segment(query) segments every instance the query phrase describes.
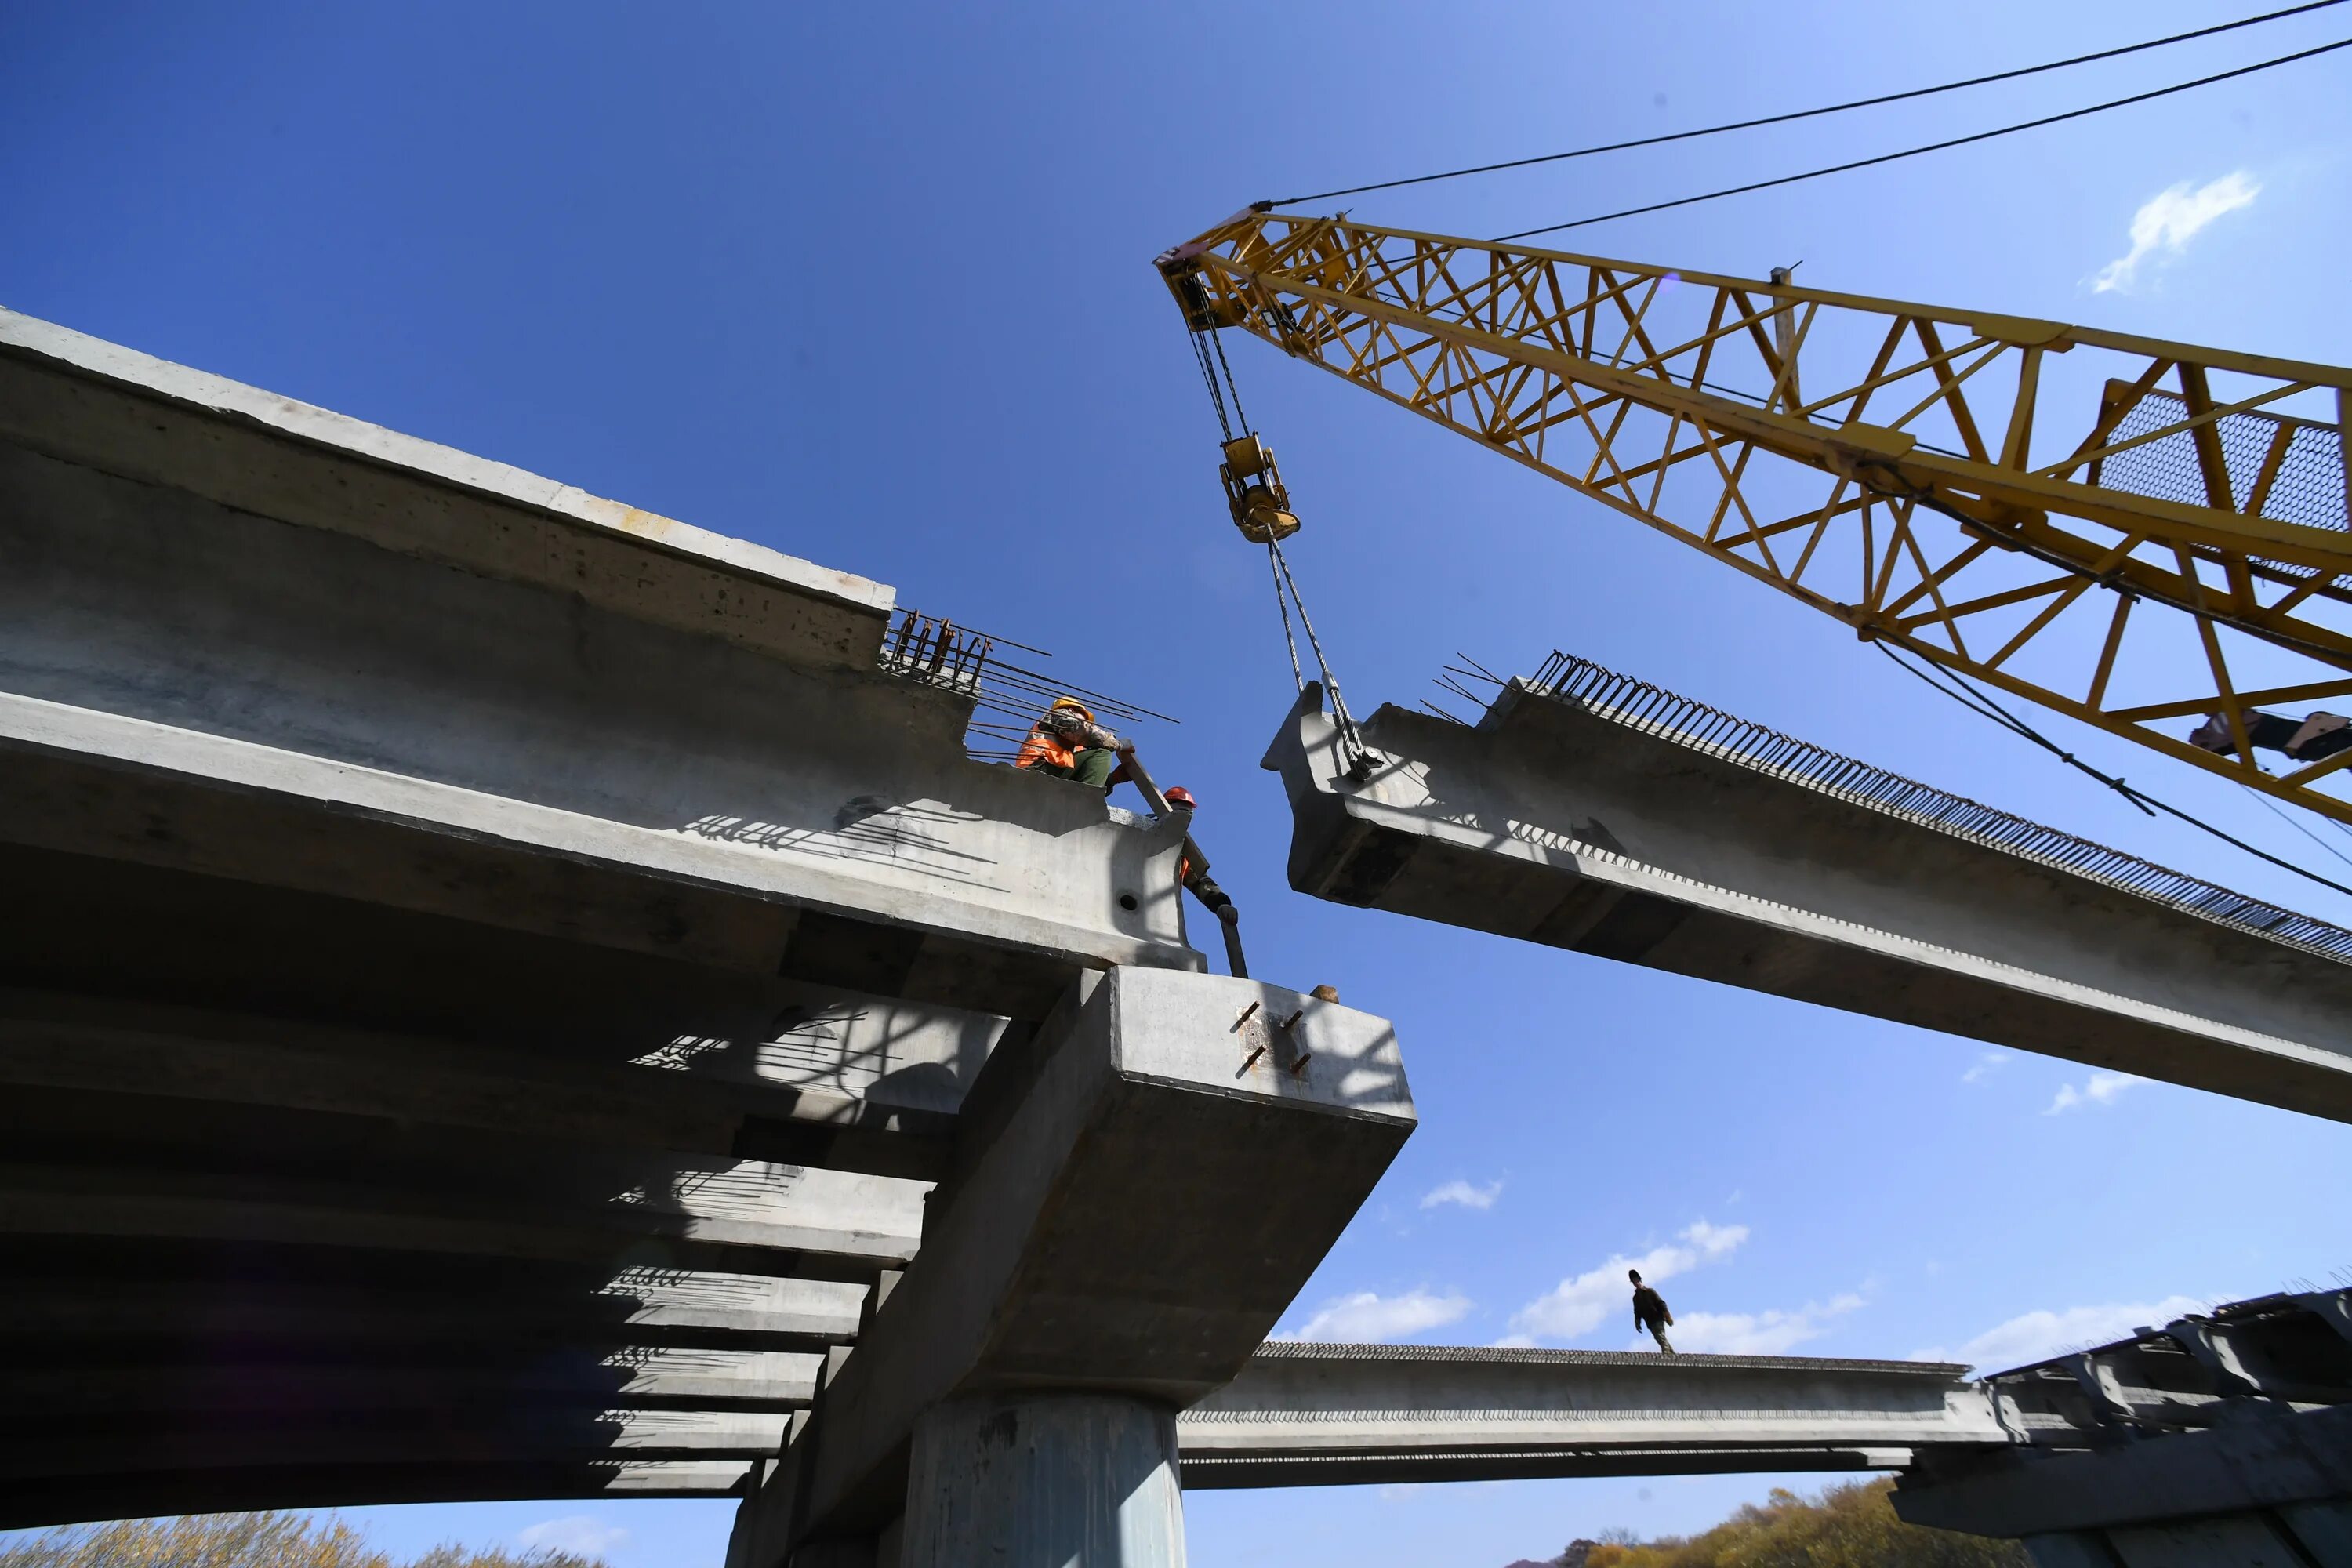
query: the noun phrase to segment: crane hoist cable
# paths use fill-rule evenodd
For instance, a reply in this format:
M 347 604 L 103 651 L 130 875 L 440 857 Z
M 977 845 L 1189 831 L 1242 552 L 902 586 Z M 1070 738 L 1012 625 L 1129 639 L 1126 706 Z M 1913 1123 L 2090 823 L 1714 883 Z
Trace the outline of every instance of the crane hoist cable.
M 1224 460 L 1219 468 L 1234 521 L 1245 539 L 1266 548 L 1284 636 L 1297 690 L 1305 691 L 1306 684 L 1292 619 L 1294 605 L 1340 734 L 1349 773 L 1360 778 L 1368 775 L 1373 754 L 1347 703 L 1280 542 L 1299 529 L 1272 454 L 1250 426 L 1219 333 L 1215 328 L 1196 329 L 1188 325 L 1187 332 L 1220 426 Z
M 2352 888 L 2268 852 L 2194 815 L 2129 784 L 2126 780 L 2094 768 L 2008 710 L 1957 672 L 1918 667 L 1903 658 L 1884 641 L 1873 644 L 1896 665 L 1943 695 L 2056 756 L 2059 760 L 2114 790 L 2147 816 L 2168 815 L 2268 863 L 2337 892 L 2352 896 Z

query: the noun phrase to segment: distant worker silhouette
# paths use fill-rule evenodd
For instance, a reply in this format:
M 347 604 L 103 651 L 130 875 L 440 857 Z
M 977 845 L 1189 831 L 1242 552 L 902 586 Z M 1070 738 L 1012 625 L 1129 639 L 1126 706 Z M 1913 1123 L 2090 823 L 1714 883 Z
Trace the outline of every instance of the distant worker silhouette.
M 1664 1331 L 1674 1321 L 1670 1310 L 1662 1296 L 1654 1289 L 1643 1284 L 1639 1270 L 1629 1270 L 1629 1278 L 1633 1285 L 1633 1308 L 1637 1329 L 1651 1333 L 1664 1355 L 1676 1354 Z

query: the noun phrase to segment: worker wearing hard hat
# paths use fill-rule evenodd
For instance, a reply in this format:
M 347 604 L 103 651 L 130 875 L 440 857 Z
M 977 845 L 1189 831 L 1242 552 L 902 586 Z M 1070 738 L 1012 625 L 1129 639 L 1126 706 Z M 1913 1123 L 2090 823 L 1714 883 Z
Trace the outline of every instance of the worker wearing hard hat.
M 1048 710 L 1037 720 L 1015 757 L 1014 766 L 1069 780 L 1107 792 L 1119 777 L 1116 773 L 1123 753 L 1132 751 L 1132 743 L 1095 724 L 1093 712 L 1074 697 L 1056 697 Z
M 1188 834 L 1184 845 L 1184 852 L 1179 860 L 1178 879 L 1181 887 L 1192 892 L 1209 910 L 1228 925 L 1237 924 L 1238 910 L 1218 883 L 1208 874 L 1207 865 Z M 1189 813 L 1197 811 L 1197 801 L 1188 788 L 1178 784 L 1166 790 L 1164 797 L 1171 807 Z

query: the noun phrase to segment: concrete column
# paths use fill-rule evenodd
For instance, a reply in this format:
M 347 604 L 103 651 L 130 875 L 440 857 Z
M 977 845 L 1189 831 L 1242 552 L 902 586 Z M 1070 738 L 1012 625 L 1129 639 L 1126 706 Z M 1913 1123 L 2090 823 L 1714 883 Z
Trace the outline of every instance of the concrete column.
M 915 1426 L 899 1568 L 965 1568 L 982 1562 L 995 1568 L 1182 1568 L 1185 1559 L 1174 1411 L 1118 1395 L 1041 1394 L 970 1396 L 944 1401 L 924 1412 Z

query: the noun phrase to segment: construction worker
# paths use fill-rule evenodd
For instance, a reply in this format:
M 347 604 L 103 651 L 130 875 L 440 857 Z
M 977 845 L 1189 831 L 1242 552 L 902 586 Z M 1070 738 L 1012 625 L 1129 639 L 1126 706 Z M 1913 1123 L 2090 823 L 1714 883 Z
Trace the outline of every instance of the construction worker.
M 1644 1285 L 1638 1269 L 1628 1269 L 1633 1287 L 1633 1307 L 1637 1331 L 1646 1331 L 1654 1337 L 1663 1353 L 1673 1356 L 1675 1352 L 1664 1331 L 1674 1321 L 1670 1310 L 1661 1295 L 1653 1289 Z
M 1187 836 L 1177 872 L 1181 887 L 1192 892 L 1210 911 L 1227 925 L 1238 924 L 1238 910 L 1208 871 L 1204 859 L 1196 864 L 1197 847 Z M 1164 798 L 1171 807 L 1188 812 L 1197 811 L 1197 800 L 1186 787 L 1178 784 L 1165 791 Z
M 2246 736 L 2252 746 L 2280 751 L 2293 760 L 2305 763 L 2316 762 L 2352 747 L 2352 720 L 2318 710 L 2300 721 L 2249 709 L 2244 715 Z M 2212 713 L 2188 738 L 2191 744 L 2224 755 L 2234 754 L 2237 747 L 2225 717 Z
M 1056 697 L 1047 712 L 1037 720 L 1017 754 L 1014 766 L 1073 781 L 1108 792 L 1118 777 L 1115 773 L 1123 754 L 1132 751 L 1132 743 L 1095 724 L 1092 711 L 1073 697 Z

